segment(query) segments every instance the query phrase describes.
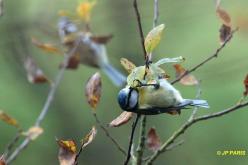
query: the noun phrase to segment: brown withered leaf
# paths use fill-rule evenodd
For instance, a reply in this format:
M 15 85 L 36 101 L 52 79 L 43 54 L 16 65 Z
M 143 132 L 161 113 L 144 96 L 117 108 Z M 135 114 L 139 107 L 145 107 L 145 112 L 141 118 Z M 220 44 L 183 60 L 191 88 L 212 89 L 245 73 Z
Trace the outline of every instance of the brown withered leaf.
M 44 51 L 49 52 L 47 53 L 52 53 L 62 55 L 62 52 L 59 50 L 61 49 L 59 49 L 52 44 L 48 43 L 43 43 L 35 38 L 33 37 L 32 36 L 32 40 L 31 40 L 33 44 L 34 45 L 39 48 L 43 50 Z
M 45 83 L 49 81 L 47 77 L 44 75 L 43 71 L 39 68 L 34 60 L 29 56 L 27 57 L 26 58 L 24 62 L 24 66 L 26 70 L 27 74 L 28 81 L 31 83 Z
M 112 127 L 118 127 L 126 123 L 131 119 L 133 114 L 132 112 L 128 112 L 124 111 L 125 112 L 122 112 L 119 116 L 109 123 L 109 126 Z
M 18 122 L 17 121 L 17 120 L 10 116 L 6 113 L 1 110 L 0 111 L 0 120 L 1 120 L 8 124 L 18 128 L 19 126 Z
M 27 136 L 29 139 L 34 140 L 43 133 L 43 129 L 40 127 L 34 126 L 30 128 L 29 129 L 29 130 L 25 132 L 22 133 L 22 135 Z
M 160 148 L 161 144 L 160 138 L 159 137 L 156 132 L 156 129 L 154 128 L 150 128 L 150 130 L 148 132 L 147 139 L 147 143 L 148 149 L 149 149 L 155 152 L 156 151 Z
M 85 94 L 85 95 L 90 106 L 94 109 L 96 109 L 96 107 L 100 100 L 101 94 L 101 77 L 99 73 L 98 72 L 96 73 L 92 76 L 91 76 L 86 85 Z
M 3 154 L 0 158 L 0 165 L 7 165 L 6 161 L 5 160 L 4 156 Z
M 245 91 L 244 91 L 243 95 L 246 96 L 248 95 L 248 74 L 247 74 L 245 79 L 244 80 Z
M 220 0 L 217 0 L 216 5 L 216 12 L 218 17 L 219 17 L 223 24 L 229 27 L 231 27 L 231 18 L 227 11 L 226 11 L 220 7 Z
M 97 133 L 97 131 L 94 125 L 91 130 L 81 141 L 81 147 L 84 148 L 85 147 L 93 141 Z
M 59 150 L 58 157 L 60 164 L 61 165 L 74 165 L 75 163 L 75 159 L 77 154 L 76 152 L 77 150 L 75 142 L 72 140 L 56 140 L 59 146 Z
M 220 37 L 219 35 L 220 40 L 220 44 L 223 44 L 228 38 L 229 36 L 230 38 L 231 32 L 232 32 L 231 27 L 227 26 L 224 24 L 223 23 L 219 31 L 220 33 Z
M 121 61 L 121 64 L 125 69 L 128 73 L 131 73 L 134 68 L 136 68 L 135 64 L 132 63 L 132 62 L 125 58 L 121 58 L 120 63 Z
M 90 37 L 91 40 L 96 43 L 101 44 L 107 44 L 113 37 L 113 35 L 111 34 L 109 35 L 95 36 L 94 35 Z
M 192 74 L 188 74 L 182 78 L 179 82 L 184 85 L 197 85 L 199 83 L 197 79 Z M 173 65 L 175 69 L 176 73 L 176 76 L 177 78 L 184 74 L 186 71 L 185 67 L 184 69 L 180 64 L 176 64 L 174 65 Z
M 70 69 L 77 69 L 80 64 L 80 54 L 78 53 L 76 53 L 70 57 L 68 61 L 67 67 L 65 68 Z M 60 67 L 64 67 L 64 63 L 61 63 L 59 67 L 62 68 Z

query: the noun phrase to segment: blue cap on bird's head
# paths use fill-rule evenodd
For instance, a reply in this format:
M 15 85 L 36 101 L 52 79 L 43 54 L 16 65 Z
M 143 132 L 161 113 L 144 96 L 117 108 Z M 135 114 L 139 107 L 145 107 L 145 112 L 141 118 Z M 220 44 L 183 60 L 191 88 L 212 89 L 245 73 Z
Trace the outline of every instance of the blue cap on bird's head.
M 138 104 L 138 99 L 139 95 L 137 90 L 133 88 L 127 87 L 122 89 L 121 89 L 118 95 L 118 102 L 121 108 L 126 111 L 131 111 L 131 112 L 135 109 L 137 108 Z

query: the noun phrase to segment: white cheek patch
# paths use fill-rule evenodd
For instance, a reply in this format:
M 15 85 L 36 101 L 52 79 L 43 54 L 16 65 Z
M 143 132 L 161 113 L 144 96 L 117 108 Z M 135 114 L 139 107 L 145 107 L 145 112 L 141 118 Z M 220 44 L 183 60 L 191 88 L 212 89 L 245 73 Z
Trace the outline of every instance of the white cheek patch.
M 131 95 L 129 99 L 129 106 L 130 108 L 134 108 L 136 105 L 138 101 L 138 94 L 136 90 L 133 90 L 131 93 Z

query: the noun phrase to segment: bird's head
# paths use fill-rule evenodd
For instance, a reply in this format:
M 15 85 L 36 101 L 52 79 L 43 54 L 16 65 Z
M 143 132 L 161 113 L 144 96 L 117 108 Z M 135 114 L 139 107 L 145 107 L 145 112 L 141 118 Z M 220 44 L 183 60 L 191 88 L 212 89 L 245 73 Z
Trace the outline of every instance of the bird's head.
M 138 104 L 139 93 L 138 93 L 137 89 L 129 87 L 127 87 L 122 89 L 121 89 L 118 95 L 118 102 L 121 108 L 126 111 L 131 111 L 131 112 L 135 110 L 137 108 Z

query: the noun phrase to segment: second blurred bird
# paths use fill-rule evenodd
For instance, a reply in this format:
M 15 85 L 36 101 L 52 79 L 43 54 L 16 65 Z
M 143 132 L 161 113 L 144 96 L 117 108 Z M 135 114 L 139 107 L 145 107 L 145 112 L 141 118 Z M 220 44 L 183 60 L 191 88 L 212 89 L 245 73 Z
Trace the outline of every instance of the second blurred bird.
M 67 68 L 69 68 L 73 69 L 77 68 L 79 64 L 84 64 L 92 67 L 99 68 L 105 73 L 116 86 L 120 86 L 124 85 L 126 81 L 126 77 L 117 70 L 109 63 L 105 44 L 111 39 L 111 36 L 97 36 L 91 35 L 93 34 L 88 31 L 84 32 L 78 30 L 77 26 L 70 20 L 66 17 L 61 17 L 59 20 L 58 24 L 58 28 L 59 34 L 61 41 L 67 48 L 67 52 L 69 52 L 74 49 L 75 49 L 69 60 L 69 65 L 68 63 Z

